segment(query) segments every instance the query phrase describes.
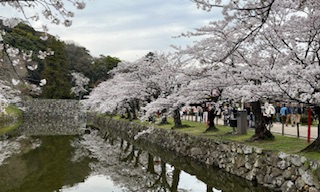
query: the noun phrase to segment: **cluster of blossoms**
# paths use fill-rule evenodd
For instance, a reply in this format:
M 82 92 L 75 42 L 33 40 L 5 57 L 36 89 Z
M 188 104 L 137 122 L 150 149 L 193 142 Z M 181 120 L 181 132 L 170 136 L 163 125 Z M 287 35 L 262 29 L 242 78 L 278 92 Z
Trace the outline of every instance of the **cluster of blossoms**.
M 74 81 L 75 86 L 71 88 L 71 93 L 73 93 L 81 98 L 81 94 L 87 93 L 89 91 L 84 87 L 87 86 L 89 83 L 90 79 L 86 77 L 81 73 L 73 72 L 72 74 L 71 72 L 72 78 L 73 83 Z

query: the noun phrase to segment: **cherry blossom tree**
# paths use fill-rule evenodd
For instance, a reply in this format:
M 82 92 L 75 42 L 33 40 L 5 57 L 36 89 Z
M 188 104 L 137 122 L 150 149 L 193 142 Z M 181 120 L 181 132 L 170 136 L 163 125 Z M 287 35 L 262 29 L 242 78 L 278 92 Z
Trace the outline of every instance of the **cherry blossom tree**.
M 191 104 L 198 103 L 204 103 L 211 102 L 208 112 L 211 112 L 208 121 L 209 122 L 208 127 L 206 131 L 218 131 L 218 130 L 214 123 L 215 113 L 215 108 L 218 104 L 218 102 L 221 97 L 222 90 L 223 90 L 228 82 L 224 79 L 225 73 L 225 69 L 221 68 L 217 68 L 213 71 L 212 68 L 207 69 L 206 67 L 188 67 L 184 69 L 184 73 L 188 78 L 188 82 L 183 83 L 180 88 L 180 89 L 175 92 L 172 96 L 176 97 L 179 101 L 187 106 Z
M 7 107 L 9 103 L 15 103 L 20 101 L 20 98 L 16 96 L 20 94 L 20 91 L 16 90 L 17 89 L 12 89 L 12 88 L 8 82 L 0 80 L 0 112 L 4 112 L 5 108 Z
M 156 54 L 152 53 L 134 62 L 122 62 L 110 72 L 113 76 L 112 78 L 98 85 L 89 95 L 88 100 L 84 101 L 85 105 L 90 107 L 88 108 L 92 110 L 102 112 L 113 112 L 122 108 L 124 108 L 134 115 L 139 108 L 160 98 L 163 98 L 169 95 L 177 86 L 175 80 L 175 73 L 170 66 L 167 56 L 163 54 Z M 148 107 L 143 109 L 145 114 L 144 117 L 148 117 L 157 111 L 165 108 L 161 107 Z
M 142 115 L 141 120 L 147 119 L 158 111 L 165 112 L 173 115 L 174 121 L 174 129 L 183 126 L 180 117 L 180 112 L 181 106 L 204 101 L 209 97 L 218 97 L 225 86 L 227 82 L 223 78 L 226 73 L 222 67 L 216 70 L 212 70 L 198 66 L 186 65 L 179 62 L 172 56 L 152 53 L 134 62 L 121 62 L 116 68 L 111 71 L 113 78 L 102 83 L 94 89 L 88 98 L 84 103 L 92 110 L 104 113 L 110 113 L 125 107 L 127 112 L 133 111 L 133 105 L 129 101 L 134 101 L 140 103 Z M 215 127 L 213 123 L 210 126 L 213 130 Z M 212 74 L 219 74 L 217 77 Z
M 192 0 L 201 8 L 208 11 L 218 8 L 222 9 L 223 19 L 211 22 L 206 26 L 199 28 L 194 32 L 187 32 L 181 36 L 203 36 L 204 38 L 193 45 L 189 46 L 185 49 L 180 49 L 180 53 L 188 55 L 193 59 L 197 59 L 213 66 L 220 64 L 228 67 L 228 77 L 234 80 L 233 84 L 225 88 L 222 94 L 225 98 L 231 98 L 244 101 L 251 101 L 255 112 L 257 128 L 252 140 L 261 139 L 272 138 L 271 133 L 266 130 L 261 113 L 260 102 L 263 99 L 276 99 L 300 101 L 311 104 L 318 104 L 319 59 L 318 55 L 319 45 L 319 35 L 318 31 L 319 21 L 319 2 L 314 0 L 308 1 L 286 1 L 270 0 L 262 1 L 258 0 L 250 1 L 214 1 Z
M 83 101 L 84 105 L 88 107 L 88 109 L 94 111 L 102 113 L 114 113 L 121 109 L 125 109 L 129 110 L 130 107 L 128 103 L 132 100 L 136 98 L 143 98 L 145 95 L 143 91 L 146 87 L 138 81 L 131 78 L 131 73 L 127 74 L 115 74 L 112 78 L 105 81 L 101 83 L 96 87 L 92 91 L 86 100 Z
M 74 81 L 75 86 L 71 88 L 71 93 L 73 93 L 81 99 L 84 96 L 82 95 L 88 92 L 88 90 L 84 87 L 87 86 L 89 83 L 90 79 L 86 77 L 81 73 L 73 72 L 72 74 L 71 72 L 73 83 Z

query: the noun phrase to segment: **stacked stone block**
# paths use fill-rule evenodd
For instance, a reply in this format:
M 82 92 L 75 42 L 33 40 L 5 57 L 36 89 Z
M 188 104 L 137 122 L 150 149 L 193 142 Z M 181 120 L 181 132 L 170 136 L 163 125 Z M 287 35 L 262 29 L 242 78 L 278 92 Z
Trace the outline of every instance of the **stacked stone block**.
M 190 157 L 199 162 L 214 166 L 233 174 L 251 181 L 254 181 L 272 189 L 284 191 L 307 191 L 311 192 L 320 191 L 320 185 L 319 181 L 320 173 L 320 161 L 309 160 L 303 156 L 299 156 L 294 154 L 288 154 L 281 152 L 270 151 L 242 143 L 218 140 L 195 136 L 170 130 L 158 129 L 153 129 L 149 127 L 103 117 L 90 116 L 90 121 L 95 125 L 99 127 L 102 135 L 108 132 L 115 132 L 121 137 L 130 141 L 138 143 L 150 142 L 166 149 L 179 153 L 180 155 Z M 149 128 L 153 132 L 148 131 Z M 143 132 L 146 134 L 141 134 Z
M 23 101 L 24 112 L 23 113 L 23 122 L 22 126 L 18 129 L 20 133 L 28 135 L 72 135 L 81 133 L 85 127 L 86 123 L 86 113 L 82 110 L 81 103 L 77 100 L 66 100 L 44 99 L 34 99 L 34 100 Z

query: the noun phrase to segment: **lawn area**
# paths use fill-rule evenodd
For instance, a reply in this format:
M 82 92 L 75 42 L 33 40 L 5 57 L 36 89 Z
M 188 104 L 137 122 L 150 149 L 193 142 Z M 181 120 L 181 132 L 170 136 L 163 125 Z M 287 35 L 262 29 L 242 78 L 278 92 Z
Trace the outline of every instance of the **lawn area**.
M 16 122 L 8 123 L 10 124 L 3 126 L 4 125 L 0 125 L 0 135 L 4 134 L 5 133 L 13 130 L 17 128 L 21 125 L 22 121 L 22 111 L 17 108 L 18 107 L 12 106 L 10 105 L 6 110 L 7 114 L 11 116 L 17 117 L 17 121 Z M 3 116 L 0 116 L 0 118 L 3 118 Z
M 245 145 L 256 146 L 265 149 L 275 151 L 280 151 L 291 154 L 296 154 L 305 156 L 310 159 L 320 160 L 320 153 L 316 152 L 311 152 L 305 153 L 299 152 L 303 149 L 308 145 L 307 141 L 304 137 L 304 139 L 287 136 L 283 136 L 279 134 L 274 133 L 275 139 L 274 141 L 264 141 L 246 142 L 247 139 L 251 137 L 254 133 L 254 129 L 248 129 L 247 134 L 243 135 L 232 134 L 232 128 L 227 126 L 219 125 L 216 127 L 220 130 L 216 132 L 208 132 L 204 133 L 207 127 L 204 123 L 182 120 L 182 124 L 186 126 L 186 128 L 173 129 L 176 131 L 202 137 L 210 138 L 214 139 L 235 141 L 247 144 Z M 138 120 L 131 121 L 136 123 L 148 125 L 152 125 L 157 128 L 159 128 L 171 130 L 174 124 L 173 122 L 173 118 L 168 118 L 168 124 L 161 125 L 153 124 L 149 124 L 149 122 L 141 122 Z M 114 119 L 123 120 L 119 116 L 115 116 Z

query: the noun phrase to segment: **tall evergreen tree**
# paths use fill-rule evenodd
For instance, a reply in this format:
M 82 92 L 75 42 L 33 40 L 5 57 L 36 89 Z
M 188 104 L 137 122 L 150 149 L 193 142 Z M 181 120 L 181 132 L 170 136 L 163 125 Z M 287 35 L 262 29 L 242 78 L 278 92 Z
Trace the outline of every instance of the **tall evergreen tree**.
M 40 97 L 55 99 L 67 99 L 71 98 L 70 91 L 72 86 L 71 82 L 71 78 L 69 75 L 65 51 L 65 46 L 63 42 L 55 40 L 52 36 L 46 42 L 48 48 L 49 46 L 53 52 L 54 50 L 54 55 L 46 57 L 45 62 L 45 67 L 42 73 L 41 78 L 46 79 L 48 83 L 43 88 L 43 92 Z

